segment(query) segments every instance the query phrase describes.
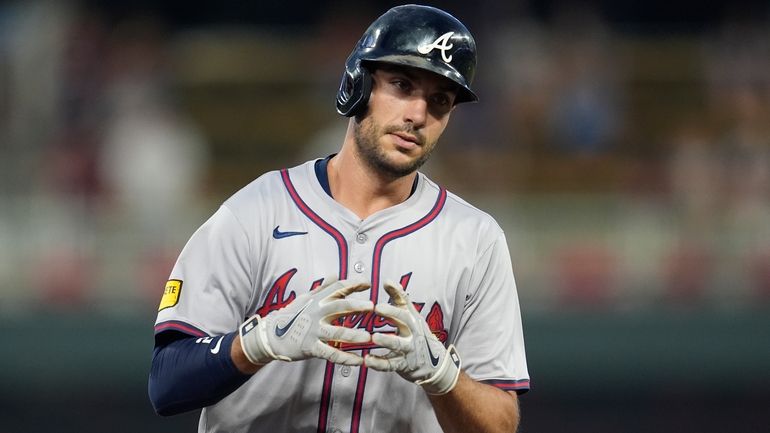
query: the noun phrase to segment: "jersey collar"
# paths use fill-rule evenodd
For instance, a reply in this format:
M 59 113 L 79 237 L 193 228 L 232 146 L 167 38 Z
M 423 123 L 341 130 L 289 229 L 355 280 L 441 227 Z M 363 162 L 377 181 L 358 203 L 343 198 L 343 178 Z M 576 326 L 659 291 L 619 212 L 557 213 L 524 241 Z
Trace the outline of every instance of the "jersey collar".
M 329 182 L 327 168 L 329 160 L 336 155 L 336 153 L 330 155 L 325 158 L 316 160 L 314 166 L 315 174 L 321 186 L 328 196 L 333 198 Z M 417 188 L 418 184 L 418 176 L 415 176 L 411 190 L 409 196 L 410 197 L 414 194 Z

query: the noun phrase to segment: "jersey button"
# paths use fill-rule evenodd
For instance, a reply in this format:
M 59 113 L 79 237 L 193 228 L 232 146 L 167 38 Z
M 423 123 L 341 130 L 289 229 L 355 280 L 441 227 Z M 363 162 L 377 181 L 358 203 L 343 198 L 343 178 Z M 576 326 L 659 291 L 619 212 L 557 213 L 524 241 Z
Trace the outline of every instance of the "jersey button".
M 358 233 L 356 236 L 356 242 L 360 244 L 365 244 L 368 238 L 366 234 L 362 233 Z
M 351 372 L 351 368 L 348 366 L 342 366 L 341 368 L 341 372 L 342 376 L 346 377 L 350 376 Z
M 359 261 L 354 264 L 354 269 L 357 273 L 361 273 L 364 271 L 365 267 L 363 263 Z

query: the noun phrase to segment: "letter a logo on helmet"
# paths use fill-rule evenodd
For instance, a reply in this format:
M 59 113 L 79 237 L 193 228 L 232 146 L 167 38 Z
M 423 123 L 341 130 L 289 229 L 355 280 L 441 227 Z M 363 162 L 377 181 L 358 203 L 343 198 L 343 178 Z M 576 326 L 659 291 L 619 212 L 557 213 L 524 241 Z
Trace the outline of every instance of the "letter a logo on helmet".
M 454 103 L 472 102 L 477 101 L 477 97 L 470 87 L 475 72 L 476 60 L 476 46 L 475 41 L 468 29 L 456 18 L 444 11 L 433 7 L 418 5 L 405 5 L 392 8 L 374 21 L 364 33 L 346 61 L 345 68 L 337 94 L 336 105 L 338 113 L 349 117 L 365 113 L 372 85 L 371 68 L 375 63 L 387 63 L 426 70 L 444 77 L 457 84 L 457 96 Z
M 451 54 L 447 56 L 447 51 L 455 46 L 449 42 L 451 37 L 455 32 L 447 32 L 442 35 L 433 42 L 433 43 L 425 45 L 421 45 L 417 47 L 418 52 L 422 54 L 429 54 L 433 49 L 437 49 L 441 51 L 442 57 L 443 60 L 448 63 L 452 61 L 452 56 Z

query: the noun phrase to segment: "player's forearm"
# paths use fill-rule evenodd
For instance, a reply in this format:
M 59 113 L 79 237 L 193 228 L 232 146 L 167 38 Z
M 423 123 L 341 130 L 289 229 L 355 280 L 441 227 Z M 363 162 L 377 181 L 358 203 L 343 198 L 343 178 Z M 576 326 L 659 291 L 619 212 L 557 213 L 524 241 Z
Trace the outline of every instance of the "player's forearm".
M 197 339 L 193 337 L 179 339 L 157 347 L 154 352 L 148 386 L 149 397 L 156 412 L 162 415 L 172 415 L 214 404 L 242 385 L 250 376 L 241 373 L 231 360 L 228 352 L 233 341 L 233 334 L 213 338 L 209 344 L 199 344 Z
M 517 396 L 488 385 L 477 382 L 461 372 L 457 385 L 451 392 L 443 395 L 428 395 L 432 404 L 442 429 L 446 432 L 455 433 L 466 432 L 503 433 L 512 433 L 517 431 L 520 417 Z
M 231 348 L 231 357 L 234 364 L 241 373 L 248 374 L 254 374 L 264 365 L 257 365 L 252 363 L 246 356 L 243 350 L 240 339 L 240 335 L 236 335 Z

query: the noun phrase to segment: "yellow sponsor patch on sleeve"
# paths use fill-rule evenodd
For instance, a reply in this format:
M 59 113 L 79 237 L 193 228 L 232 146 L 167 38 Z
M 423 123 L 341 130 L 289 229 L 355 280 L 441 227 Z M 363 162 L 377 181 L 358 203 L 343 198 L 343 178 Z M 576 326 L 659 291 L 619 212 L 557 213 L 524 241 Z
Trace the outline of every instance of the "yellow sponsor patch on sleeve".
M 183 281 L 181 280 L 172 279 L 167 281 L 165 288 L 159 307 L 158 311 L 174 306 L 178 303 L 181 293 Z

